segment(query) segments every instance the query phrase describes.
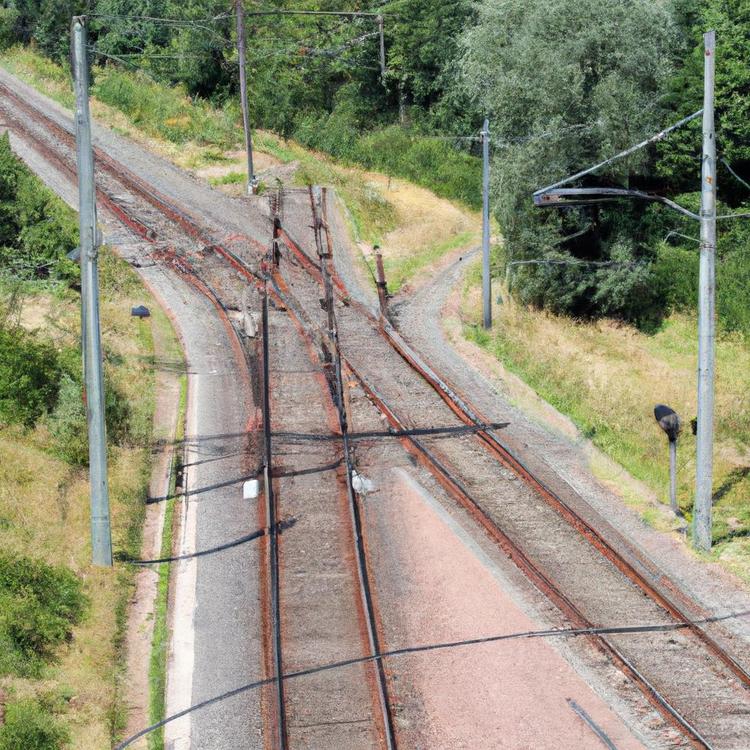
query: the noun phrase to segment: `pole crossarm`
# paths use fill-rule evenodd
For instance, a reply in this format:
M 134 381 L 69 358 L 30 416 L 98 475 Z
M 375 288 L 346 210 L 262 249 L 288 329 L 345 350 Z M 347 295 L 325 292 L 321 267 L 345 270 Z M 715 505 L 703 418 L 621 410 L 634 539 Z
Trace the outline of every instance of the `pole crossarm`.
M 703 108 L 645 140 L 595 165 L 583 170 L 560 181 L 537 190 L 533 195 L 536 196 L 571 183 L 583 177 L 595 172 L 644 148 L 663 139 L 672 132 L 703 115 Z
M 637 190 L 618 188 L 595 187 L 597 188 L 577 188 L 547 189 L 533 194 L 534 204 L 538 207 L 557 207 L 565 205 L 583 205 L 621 198 L 635 198 L 648 201 L 662 203 L 684 215 L 695 220 L 700 220 L 700 216 L 692 212 L 669 199 L 662 196 Z

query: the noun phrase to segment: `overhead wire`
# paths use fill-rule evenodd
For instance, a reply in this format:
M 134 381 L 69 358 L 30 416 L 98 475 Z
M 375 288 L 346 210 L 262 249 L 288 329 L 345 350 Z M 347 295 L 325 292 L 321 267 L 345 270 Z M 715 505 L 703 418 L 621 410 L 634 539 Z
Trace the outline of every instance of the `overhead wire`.
M 518 632 L 394 649 L 377 654 L 331 662 L 292 672 L 283 673 L 280 677 L 282 682 L 362 664 L 421 653 L 427 653 L 522 639 L 571 638 L 599 635 L 635 635 L 651 633 L 667 633 L 750 616 L 750 610 L 690 621 L 651 625 L 553 629 Z M 251 682 L 195 704 L 171 715 L 143 729 L 116 745 L 114 750 L 123 750 L 145 736 L 187 715 L 253 690 L 276 683 L 280 676 L 273 676 Z

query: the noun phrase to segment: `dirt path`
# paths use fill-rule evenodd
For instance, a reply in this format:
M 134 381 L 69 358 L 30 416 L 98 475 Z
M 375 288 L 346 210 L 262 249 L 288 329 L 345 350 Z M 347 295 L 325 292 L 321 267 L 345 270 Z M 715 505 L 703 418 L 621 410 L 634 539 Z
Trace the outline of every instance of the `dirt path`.
M 135 579 L 135 589 L 129 607 L 126 641 L 127 665 L 125 697 L 128 713 L 125 735 L 130 736 L 149 724 L 149 700 L 150 696 L 149 671 L 155 620 L 155 607 L 159 577 L 158 566 L 141 567 Z M 154 462 L 149 489 L 149 498 L 165 498 L 169 493 L 173 461 L 177 447 L 174 443 L 179 414 L 180 380 L 183 361 L 174 362 L 167 331 L 152 316 L 152 332 L 156 365 L 155 404 L 153 423 Z M 146 517 L 143 528 L 142 559 L 158 559 L 161 555 L 165 510 L 165 503 L 160 502 L 146 505 Z M 146 747 L 146 739 L 134 748 Z

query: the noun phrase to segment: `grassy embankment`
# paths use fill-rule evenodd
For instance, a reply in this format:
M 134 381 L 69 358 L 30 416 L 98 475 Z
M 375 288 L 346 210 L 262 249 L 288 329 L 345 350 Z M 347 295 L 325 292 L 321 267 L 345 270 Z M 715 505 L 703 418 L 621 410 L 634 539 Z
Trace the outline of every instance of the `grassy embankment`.
M 461 203 L 442 198 L 411 182 L 347 165 L 266 131 L 254 133 L 255 167 L 264 188 L 269 189 L 280 183 L 298 186 L 313 183 L 335 187 L 348 210 L 353 239 L 358 242 L 372 268 L 371 245 L 381 245 L 390 290 L 396 291 L 417 278 L 419 273 L 439 262 L 445 254 L 473 246 L 479 241 L 480 217 Z M 96 68 L 92 88 L 92 110 L 95 118 L 228 192 L 240 195 L 245 178 L 244 153 L 240 151 L 241 132 L 239 114 L 234 103 L 221 108 L 187 97 L 178 90 L 160 85 L 141 75 L 110 68 Z M 29 49 L 15 48 L 0 55 L 0 64 L 70 109 L 74 103 L 67 70 Z M 389 149 L 388 133 L 373 137 L 371 162 L 377 163 Z M 394 133 L 393 149 L 405 150 L 404 136 Z M 410 174 L 418 174 L 419 161 L 416 156 L 410 161 Z M 421 148 L 425 160 L 430 156 L 430 148 Z M 427 178 L 430 166 L 426 161 L 424 171 Z M 445 165 L 435 165 L 436 172 Z
M 133 573 L 128 567 L 118 566 L 113 570 L 96 569 L 90 565 L 88 487 L 85 469 L 61 456 L 66 446 L 55 448 L 52 420 L 43 418 L 32 428 L 11 424 L 0 427 L 0 547 L 6 555 L 29 556 L 56 566 L 65 566 L 83 583 L 82 592 L 88 601 L 71 632 L 69 643 L 57 647 L 39 668 L 7 670 L 0 680 L 10 710 L 17 705 L 68 729 L 71 749 L 80 750 L 109 747 L 125 722 L 122 688 L 124 662 L 122 650 L 128 601 L 132 593 Z M 102 256 L 102 325 L 107 374 L 127 414 L 127 435 L 110 447 L 110 488 L 114 549 L 117 557 L 139 557 L 144 506 L 151 469 L 152 420 L 154 405 L 154 355 L 152 331 L 158 326 L 161 339 L 176 341 L 170 324 L 127 265 L 105 250 Z M 67 289 L 34 286 L 21 296 L 20 322 L 60 350 L 77 348 L 80 332 L 79 295 Z M 145 322 L 130 319 L 131 305 L 147 303 L 154 316 Z M 59 748 L 65 743 L 44 745 Z
M 613 321 L 579 322 L 524 308 L 508 300 L 504 290 L 500 290 L 504 303 L 495 307 L 495 328 L 489 334 L 475 323 L 480 320 L 480 268 L 473 268 L 463 289 L 463 334 L 498 359 L 507 370 L 517 375 L 556 409 L 570 417 L 584 435 L 631 474 L 650 488 L 659 502 L 668 503 L 668 464 L 666 439 L 654 421 L 652 408 L 658 403 L 670 404 L 687 424 L 678 449 L 678 495 L 681 508 L 690 516 L 695 468 L 695 441 L 688 422 L 696 413 L 697 322 L 688 314 L 673 314 L 653 336 Z M 750 374 L 750 346 L 740 335 L 719 335 L 717 347 L 714 553 L 711 557 L 719 560 L 750 582 Z M 664 529 L 667 525 L 649 498 L 633 491 L 603 466 L 594 466 L 600 476 L 625 493 L 627 501 L 638 510 L 646 522 Z

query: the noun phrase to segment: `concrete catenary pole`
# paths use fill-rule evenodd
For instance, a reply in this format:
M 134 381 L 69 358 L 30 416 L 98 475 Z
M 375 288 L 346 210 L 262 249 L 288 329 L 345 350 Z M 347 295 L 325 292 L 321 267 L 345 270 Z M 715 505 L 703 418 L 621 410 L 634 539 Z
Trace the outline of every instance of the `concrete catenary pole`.
M 696 491 L 694 506 L 693 530 L 694 544 L 698 549 L 706 552 L 710 551 L 712 543 L 712 503 L 714 404 L 715 316 L 716 190 L 716 151 L 714 110 L 715 32 L 710 31 L 704 35 L 705 53 L 705 66 L 701 208 L 700 216 L 701 222 L 700 269 L 699 284 L 699 337 Z
M 481 134 L 483 154 L 483 227 L 482 241 L 483 261 L 483 282 L 482 286 L 483 294 L 483 325 L 485 329 L 490 329 L 492 325 L 490 260 L 490 223 L 489 200 L 490 176 L 489 153 L 489 120 L 485 118 Z
M 90 113 L 88 95 L 89 78 L 88 69 L 86 17 L 74 17 L 72 23 L 73 66 L 76 101 L 76 131 L 78 178 L 81 281 L 84 331 L 82 331 L 89 448 L 92 558 L 95 565 L 112 566 L 112 553 L 108 488 L 104 386 L 100 332 L 98 276 L 98 255 L 99 245 L 96 214 L 96 199 Z
M 246 154 L 247 158 L 247 194 L 254 194 L 257 186 L 254 170 L 251 126 L 249 116 L 246 67 L 246 42 L 244 0 L 236 0 L 235 4 L 237 31 L 237 47 L 239 67 L 241 107 L 242 112 Z

